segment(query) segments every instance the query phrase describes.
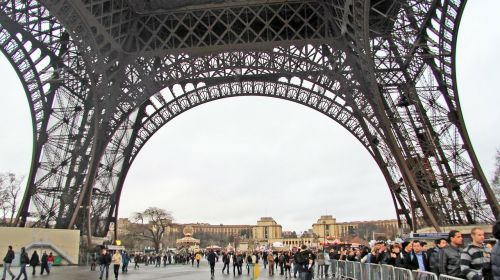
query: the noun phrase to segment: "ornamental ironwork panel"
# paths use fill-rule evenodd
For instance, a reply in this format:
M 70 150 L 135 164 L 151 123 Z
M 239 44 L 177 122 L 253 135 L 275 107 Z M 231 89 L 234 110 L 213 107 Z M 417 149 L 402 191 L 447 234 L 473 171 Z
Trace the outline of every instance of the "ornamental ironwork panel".
M 145 1 L 123 0 L 38 0 L 12 1 L 2 0 L 0 4 L 0 48 L 18 74 L 28 98 L 33 121 L 34 154 L 26 189 L 17 219 L 17 225 L 63 228 L 77 228 L 97 236 L 104 236 L 116 221 L 121 193 L 126 176 L 135 158 L 150 138 L 169 121 L 191 108 L 219 99 L 242 96 L 268 96 L 301 104 L 322 113 L 345 128 L 362 144 L 381 169 L 391 194 L 399 221 L 412 227 L 469 224 L 493 221 L 500 208 L 479 164 L 465 127 L 458 97 L 455 70 L 455 57 L 459 23 L 466 1 L 456 0 L 244 0 L 165 0 Z

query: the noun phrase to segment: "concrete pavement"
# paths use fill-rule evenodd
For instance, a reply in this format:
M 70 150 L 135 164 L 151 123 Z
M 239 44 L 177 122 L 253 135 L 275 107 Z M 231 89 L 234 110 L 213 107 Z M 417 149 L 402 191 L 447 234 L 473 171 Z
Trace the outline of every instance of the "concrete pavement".
M 200 265 L 200 268 L 192 267 L 189 265 L 169 265 L 166 267 L 155 268 L 154 266 L 144 266 L 142 263 L 138 271 L 133 269 L 134 265 L 132 263 L 129 267 L 129 272 L 123 275 L 120 268 L 120 274 L 118 279 L 131 280 L 154 280 L 165 279 L 188 280 L 197 280 L 210 279 L 210 269 L 206 260 L 203 260 Z M 99 278 L 99 269 L 97 266 L 97 271 L 90 271 L 90 267 L 54 267 L 50 275 L 39 275 L 39 267 L 37 267 L 37 275 L 31 276 L 32 267 L 28 267 L 29 279 L 66 280 L 90 280 Z M 232 279 L 245 280 L 251 279 L 247 274 L 245 265 L 243 265 L 243 275 L 233 277 L 231 264 L 230 270 L 230 274 L 222 274 L 222 263 L 217 262 L 215 272 L 215 280 L 228 280 Z M 285 279 L 284 276 L 279 275 L 279 269 L 274 271 L 277 272 L 274 277 L 267 276 L 267 270 L 263 270 L 262 264 L 259 269 L 261 271 L 259 279 Z M 110 266 L 109 280 L 114 280 L 113 267 Z M 20 268 L 13 268 L 12 271 L 17 275 Z M 293 270 L 292 275 L 293 278 Z

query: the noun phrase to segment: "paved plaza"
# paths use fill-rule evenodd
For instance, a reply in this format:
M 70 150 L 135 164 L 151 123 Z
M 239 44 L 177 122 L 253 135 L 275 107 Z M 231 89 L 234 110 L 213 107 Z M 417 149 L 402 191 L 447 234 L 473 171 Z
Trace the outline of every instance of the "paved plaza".
M 155 280 L 164 279 L 189 280 L 210 279 L 210 270 L 207 261 L 203 260 L 200 265 L 199 269 L 190 265 L 170 265 L 166 267 L 156 268 L 153 266 L 147 266 L 141 265 L 139 270 L 134 270 L 132 263 L 127 274 L 120 274 L 119 279 Z M 31 267 L 28 268 L 29 274 L 29 279 L 63 280 L 86 280 L 99 278 L 99 269 L 97 266 L 97 271 L 90 271 L 89 267 L 78 266 L 80 267 L 54 267 L 50 276 L 45 275 L 41 276 L 39 275 L 31 276 Z M 230 270 L 231 274 L 221 274 L 223 264 L 219 261 L 216 265 L 216 270 L 214 279 L 222 279 L 226 280 L 233 279 L 250 279 L 250 276 L 247 275 L 245 265 L 243 267 L 243 275 L 233 277 L 231 264 Z M 261 266 L 261 273 L 259 279 L 285 279 L 285 277 L 280 275 L 278 270 L 274 277 L 267 276 L 267 271 Z M 113 269 L 110 265 L 110 273 L 108 279 L 113 280 L 114 278 Z M 13 268 L 12 271 L 17 275 L 20 268 Z M 39 272 L 39 267 L 37 267 L 37 275 Z

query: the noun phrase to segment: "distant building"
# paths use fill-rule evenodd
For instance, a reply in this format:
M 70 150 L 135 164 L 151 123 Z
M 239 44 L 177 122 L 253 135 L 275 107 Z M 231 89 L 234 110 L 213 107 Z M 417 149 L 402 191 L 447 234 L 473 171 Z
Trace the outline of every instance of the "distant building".
M 255 239 L 259 240 L 280 239 L 282 238 L 282 226 L 278 224 L 277 223 L 273 218 L 269 217 L 262 217 L 258 222 L 257 220 L 257 225 L 253 227 L 252 232 L 252 238 Z
M 312 228 L 304 232 L 300 233 L 291 232 L 282 230 L 282 226 L 275 221 L 272 217 L 263 217 L 258 220 L 256 225 L 223 225 L 225 224 L 214 225 L 206 223 L 192 223 L 182 224 L 170 222 L 166 229 L 165 234 L 169 242 L 182 235 L 183 229 L 187 226 L 192 227 L 194 237 L 197 234 L 203 234 L 220 235 L 226 237 L 237 237 L 248 242 L 251 240 L 253 244 L 267 245 L 278 241 L 286 246 L 299 246 L 302 244 L 310 245 L 319 243 L 327 239 L 331 240 L 334 239 L 345 240 L 349 237 L 356 236 L 367 237 L 364 239 L 371 239 L 372 235 L 383 236 L 387 238 L 393 238 L 399 231 L 398 222 L 396 219 L 390 220 L 339 222 L 332 215 L 323 215 L 316 222 L 312 224 Z M 143 227 L 148 225 L 138 225 L 131 222 L 127 219 L 120 218 L 118 222 L 118 236 L 127 235 L 132 227 L 143 226 Z

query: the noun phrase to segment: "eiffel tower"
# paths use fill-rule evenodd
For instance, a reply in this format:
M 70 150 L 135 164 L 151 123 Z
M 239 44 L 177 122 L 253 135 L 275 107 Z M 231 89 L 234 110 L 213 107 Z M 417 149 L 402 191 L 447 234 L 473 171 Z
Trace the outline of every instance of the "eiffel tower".
M 24 196 L 16 220 L 16 226 L 27 226 L 78 229 L 90 236 L 105 236 L 117 219 L 121 192 L 129 169 L 143 146 L 166 123 L 191 108 L 222 98 L 244 96 L 269 96 L 308 106 L 344 127 L 366 148 L 384 175 L 400 222 L 409 224 L 414 229 L 429 225 L 437 230 L 446 225 L 473 224 L 492 221 L 500 212 L 499 204 L 480 166 L 467 132 L 460 107 L 455 70 L 456 45 L 459 23 L 465 7 L 464 0 L 120 0 L 1 0 L 0 5 L 0 40 L 1 50 L 17 73 L 28 98 L 33 122 L 33 158 Z

